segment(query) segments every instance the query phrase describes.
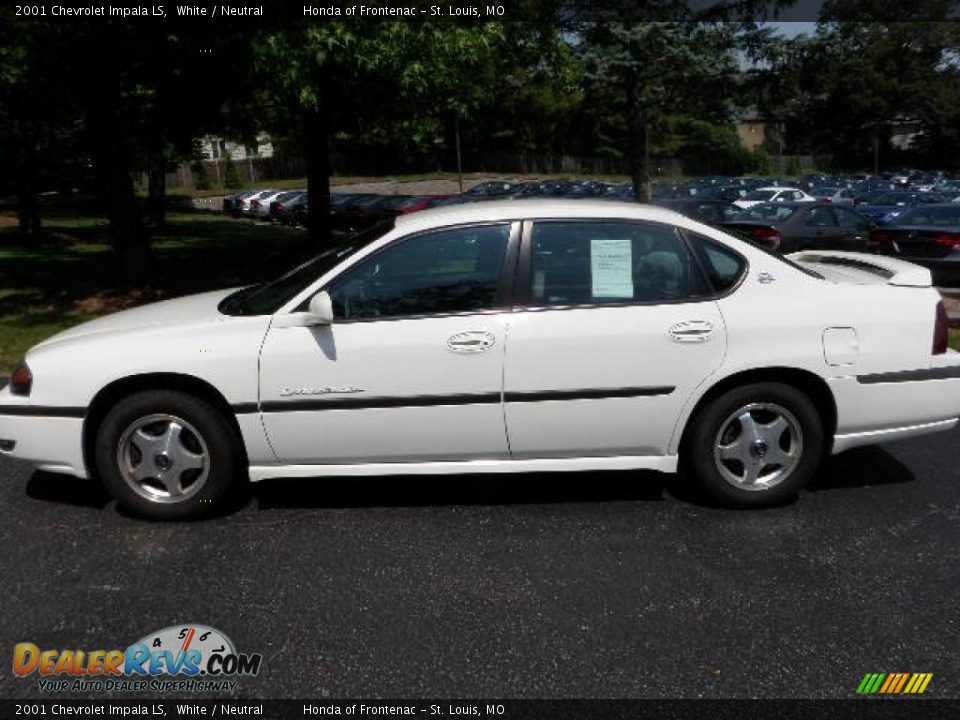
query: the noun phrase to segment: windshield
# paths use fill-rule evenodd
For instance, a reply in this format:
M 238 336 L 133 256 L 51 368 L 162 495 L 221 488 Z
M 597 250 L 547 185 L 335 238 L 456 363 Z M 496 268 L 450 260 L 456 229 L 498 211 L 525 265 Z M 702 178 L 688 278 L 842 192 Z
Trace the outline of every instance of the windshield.
M 761 190 L 755 190 L 746 194 L 743 199 L 750 201 L 763 201 L 770 200 L 777 191 Z
M 229 315 L 258 315 L 273 314 L 307 287 L 342 261 L 368 245 L 378 240 L 393 229 L 393 221 L 388 221 L 374 226 L 351 237 L 344 242 L 333 246 L 319 255 L 295 268 L 281 277 L 267 283 L 242 289 L 232 294 L 223 300 L 218 308 L 221 313 Z

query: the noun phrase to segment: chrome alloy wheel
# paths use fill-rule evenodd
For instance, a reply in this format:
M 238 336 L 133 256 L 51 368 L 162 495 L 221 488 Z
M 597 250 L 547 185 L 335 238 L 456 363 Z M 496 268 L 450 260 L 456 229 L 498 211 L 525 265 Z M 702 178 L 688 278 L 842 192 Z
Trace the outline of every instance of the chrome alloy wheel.
M 803 438 L 799 423 L 792 413 L 780 406 L 772 403 L 751 403 L 735 411 L 721 424 L 714 443 L 714 459 L 717 469 L 725 480 L 736 488 L 751 491 L 761 491 L 769 489 L 783 482 L 796 468 L 800 461 L 803 448 Z
M 194 495 L 206 484 L 210 470 L 210 453 L 204 438 L 191 424 L 180 418 L 169 414 L 153 414 L 139 418 L 129 425 L 122 434 L 117 445 L 117 461 L 123 479 L 140 496 L 150 501 L 160 503 L 178 503 Z

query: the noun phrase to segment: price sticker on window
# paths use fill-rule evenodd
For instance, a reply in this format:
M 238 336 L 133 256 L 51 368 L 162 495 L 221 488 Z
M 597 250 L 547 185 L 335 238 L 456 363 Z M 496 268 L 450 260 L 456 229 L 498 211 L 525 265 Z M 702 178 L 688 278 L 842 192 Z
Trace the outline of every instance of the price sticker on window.
M 591 239 L 591 272 L 592 294 L 593 298 L 606 298 L 631 300 L 634 296 L 632 250 L 632 242 L 628 239 Z

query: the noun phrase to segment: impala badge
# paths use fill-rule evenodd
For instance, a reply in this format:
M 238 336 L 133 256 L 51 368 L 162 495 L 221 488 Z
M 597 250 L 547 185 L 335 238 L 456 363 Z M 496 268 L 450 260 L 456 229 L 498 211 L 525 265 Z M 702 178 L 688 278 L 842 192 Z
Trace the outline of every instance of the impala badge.
M 302 396 L 332 394 L 340 394 L 359 393 L 364 392 L 363 388 L 351 386 L 325 386 L 321 387 L 302 387 L 298 388 L 290 387 L 285 387 L 280 391 L 280 395 L 284 397 L 291 396 Z

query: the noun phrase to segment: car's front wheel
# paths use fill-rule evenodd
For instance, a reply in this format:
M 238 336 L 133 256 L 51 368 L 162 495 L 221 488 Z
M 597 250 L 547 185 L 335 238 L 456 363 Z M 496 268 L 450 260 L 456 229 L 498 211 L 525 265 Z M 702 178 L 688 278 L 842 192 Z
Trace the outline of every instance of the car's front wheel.
M 716 500 L 730 507 L 760 507 L 778 504 L 794 496 L 813 476 L 820 462 L 824 445 L 823 423 L 815 406 L 805 394 L 790 385 L 778 383 L 756 383 L 735 388 L 714 399 L 695 416 L 683 450 L 686 466 L 705 491 Z
M 223 511 L 232 491 L 238 487 L 242 470 L 242 450 L 236 433 L 222 413 L 202 399 L 181 392 L 165 390 L 151 390 L 134 394 L 123 399 L 107 414 L 97 433 L 95 445 L 96 466 L 103 482 L 125 510 L 138 515 L 158 519 L 190 519 Z

